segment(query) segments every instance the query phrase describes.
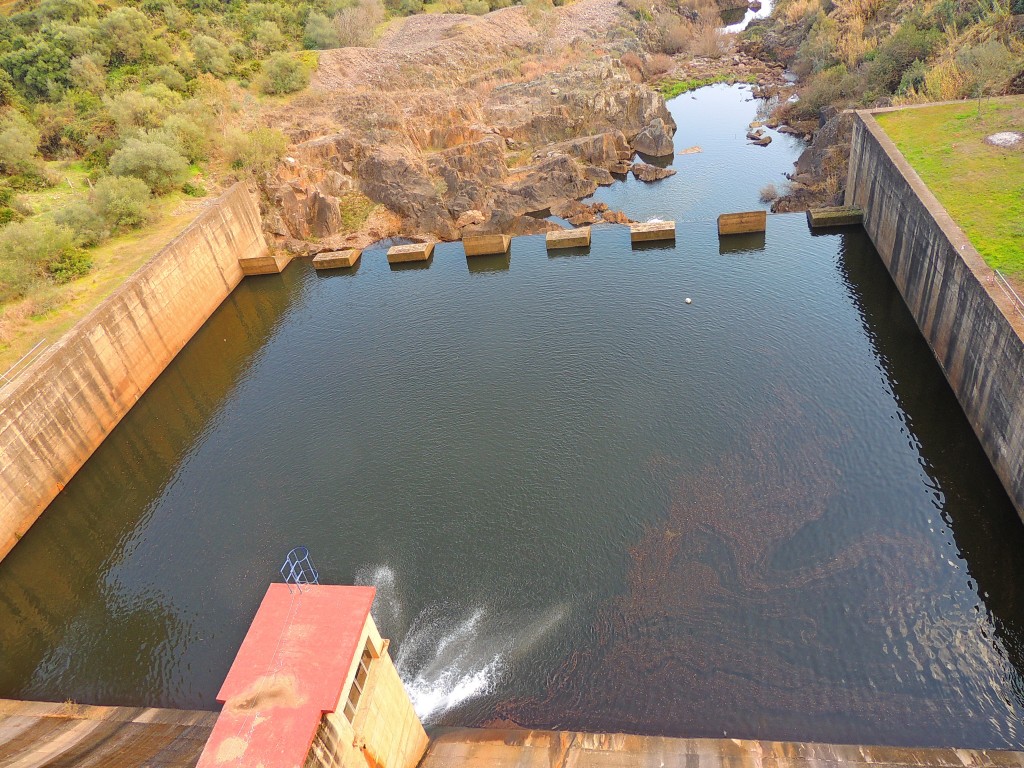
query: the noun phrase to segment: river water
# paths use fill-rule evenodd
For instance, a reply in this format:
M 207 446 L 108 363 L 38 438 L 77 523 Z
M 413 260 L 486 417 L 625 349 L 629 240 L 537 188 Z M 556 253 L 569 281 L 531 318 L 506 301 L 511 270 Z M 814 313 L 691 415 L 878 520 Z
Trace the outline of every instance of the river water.
M 502 720 L 532 726 L 692 736 L 758 737 L 863 743 L 1021 747 L 1024 530 L 877 255 L 860 229 L 812 236 L 802 215 L 770 216 L 767 236 L 718 241 L 713 218 L 721 211 L 757 208 L 761 185 L 780 182 L 802 146 L 784 135 L 762 149 L 743 140 L 759 105 L 743 87 L 716 86 L 672 101 L 680 148 L 699 145 L 703 152 L 673 158 L 678 175 L 650 186 L 630 180 L 602 190 L 596 197 L 639 218 L 658 216 L 680 221 L 677 243 L 633 250 L 623 227 L 595 227 L 590 252 L 546 253 L 543 238 L 516 238 L 510 258 L 466 260 L 458 244 L 440 244 L 427 268 L 391 270 L 377 247 L 353 271 L 318 274 L 301 261 L 281 275 L 244 280 L 0 566 L 0 696 L 209 708 L 262 595 L 288 548 L 308 544 L 325 582 L 377 584 L 375 615 L 420 713 L 428 723 L 473 725 Z

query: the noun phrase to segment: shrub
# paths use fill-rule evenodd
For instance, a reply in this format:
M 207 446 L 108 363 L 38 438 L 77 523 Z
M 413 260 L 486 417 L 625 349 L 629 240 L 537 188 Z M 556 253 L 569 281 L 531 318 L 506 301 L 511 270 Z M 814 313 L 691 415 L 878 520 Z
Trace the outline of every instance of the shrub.
M 653 77 L 659 77 L 664 75 L 671 71 L 674 67 L 674 62 L 670 56 L 663 54 L 653 54 L 648 59 L 646 65 L 647 70 Z
M 308 16 L 304 31 L 303 42 L 304 47 L 308 49 L 326 49 L 339 47 L 341 43 L 336 27 L 327 16 L 316 11 L 312 11 Z
M 109 170 L 114 176 L 133 176 L 145 182 L 154 193 L 163 194 L 180 185 L 184 180 L 188 172 L 188 162 L 177 149 L 167 144 L 148 137 L 128 139 L 122 147 L 115 152 L 110 159 Z
M 109 237 L 110 231 L 103 217 L 90 200 L 78 199 L 67 204 L 54 212 L 54 220 L 61 227 L 71 232 L 76 245 L 84 247 L 94 246 Z
M 660 48 L 665 54 L 675 54 L 688 52 L 695 36 L 695 27 L 691 22 L 684 20 L 674 20 L 661 29 Z
M 290 93 L 301 90 L 307 86 L 310 78 L 308 72 L 301 62 L 286 53 L 276 53 L 263 63 L 263 73 L 260 82 L 260 88 L 263 93 L 272 94 L 281 94 Z
M 769 203 L 777 199 L 779 195 L 777 188 L 773 183 L 769 183 L 761 188 L 759 196 L 761 203 Z
M 146 183 L 139 178 L 107 176 L 99 180 L 94 187 L 93 194 L 95 208 L 111 231 L 131 229 L 141 226 L 148 219 L 151 196 L 150 190 Z
M 191 197 L 205 197 L 208 193 L 205 187 L 199 184 L 194 184 L 190 182 L 187 182 L 182 185 L 182 192 Z
M 208 116 L 193 116 L 185 112 L 177 112 L 170 115 L 163 123 L 163 130 L 172 137 L 173 141 L 189 161 L 193 163 L 207 159 L 209 154 L 210 141 L 210 134 L 212 127 L 212 119 Z
M 288 144 L 286 137 L 279 130 L 263 127 L 259 127 L 250 131 L 235 129 L 228 131 L 224 139 L 224 155 L 232 168 L 256 174 L 269 172 L 277 165 Z
M 878 46 L 875 57 L 868 66 L 867 75 L 869 90 L 886 94 L 894 93 L 899 86 L 905 72 L 915 61 L 927 59 L 940 41 L 941 33 L 933 29 L 923 30 L 909 24 L 904 24 L 897 31 Z
M 71 249 L 59 254 L 47 263 L 47 270 L 55 283 L 62 284 L 69 282 L 88 273 L 92 266 L 92 259 L 89 254 L 78 249 Z
M 257 27 L 253 35 L 252 43 L 254 51 L 261 57 L 269 53 L 286 47 L 286 40 L 278 25 L 273 21 L 262 21 Z
M 144 94 L 134 90 L 127 90 L 113 97 L 104 97 L 103 103 L 117 127 L 119 132 L 123 133 L 133 128 L 145 128 L 158 126 L 168 113 L 168 107 L 154 96 Z
M 698 55 L 713 58 L 719 58 L 725 54 L 727 46 L 725 40 L 715 24 L 703 22 L 698 26 L 692 45 L 692 52 Z
M 0 120 L 0 170 L 6 175 L 10 175 L 31 173 L 37 166 L 36 154 L 40 136 L 39 132 L 19 111 L 11 110 Z
M 230 72 L 232 64 L 231 57 L 226 46 L 218 40 L 208 35 L 200 34 L 194 37 L 191 44 L 195 65 L 202 72 L 208 73 L 222 77 Z
M 372 41 L 375 28 L 386 19 L 386 10 L 379 0 L 361 0 L 358 4 L 340 11 L 333 20 L 339 46 L 366 46 Z
M 116 64 L 141 61 L 151 47 L 152 26 L 147 16 L 136 8 L 122 6 L 110 12 L 99 24 L 99 30 L 112 52 L 112 63 Z
M 100 94 L 104 92 L 106 81 L 106 70 L 101 57 L 95 54 L 88 54 L 73 58 L 70 63 L 70 80 L 74 87 L 93 94 Z
M 484 15 L 490 11 L 489 3 L 485 0 L 466 0 L 465 5 L 465 12 L 472 15 Z
M 71 272 L 83 267 L 75 247 L 73 236 L 69 230 L 54 223 L 43 220 L 35 219 L 29 221 L 10 223 L 0 231 L 0 301 L 7 301 L 21 297 L 36 283 L 50 274 L 59 282 L 64 282 L 71 277 Z M 84 269 L 88 269 L 87 258 Z

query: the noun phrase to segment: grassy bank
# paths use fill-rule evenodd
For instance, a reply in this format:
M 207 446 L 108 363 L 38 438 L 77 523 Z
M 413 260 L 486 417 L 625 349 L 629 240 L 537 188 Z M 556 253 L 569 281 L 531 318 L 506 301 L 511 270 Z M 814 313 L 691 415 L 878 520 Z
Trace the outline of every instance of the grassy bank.
M 87 276 L 66 284 L 43 284 L 22 299 L 0 307 L 0 372 L 5 371 L 41 340 L 52 343 L 123 283 L 125 279 L 183 230 L 196 216 L 203 202 L 179 194 L 170 196 L 157 203 L 151 221 L 141 229 L 113 237 L 90 251 L 93 265 Z
M 1020 280 L 1024 275 L 1024 148 L 1006 149 L 985 144 L 985 137 L 998 132 L 1024 129 L 1024 97 L 1014 97 L 985 102 L 980 120 L 976 102 L 903 110 L 876 116 L 878 121 L 910 163 L 965 232 L 989 265 Z

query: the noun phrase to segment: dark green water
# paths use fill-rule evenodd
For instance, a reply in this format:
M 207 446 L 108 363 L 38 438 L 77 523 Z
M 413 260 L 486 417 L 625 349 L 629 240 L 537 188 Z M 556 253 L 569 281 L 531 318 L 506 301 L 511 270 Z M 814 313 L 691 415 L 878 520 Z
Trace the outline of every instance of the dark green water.
M 355 272 L 319 274 L 297 261 L 280 276 L 246 280 L 183 351 L 0 567 L 0 696 L 209 708 L 269 580 L 289 547 L 308 544 L 326 582 L 378 584 L 377 618 L 421 713 L 433 723 L 481 724 L 500 717 L 530 726 L 650 733 L 900 744 L 1021 747 L 1024 526 L 1021 525 L 877 255 L 861 230 L 812 237 L 801 215 L 771 217 L 766 237 L 719 243 L 712 219 L 721 211 L 757 208 L 757 189 L 789 168 L 800 146 L 781 136 L 767 149 L 746 146 L 742 135 L 757 106 L 741 89 L 718 87 L 673 102 L 681 147 L 702 145 L 704 153 L 676 158 L 677 176 L 650 187 L 631 181 L 601 191 L 599 197 L 639 218 L 660 215 L 681 221 L 676 246 L 632 250 L 623 228 L 595 228 L 589 253 L 548 256 L 542 238 L 516 239 L 510 258 L 467 262 L 458 244 L 439 245 L 428 269 L 389 270 L 381 249 L 367 251 Z

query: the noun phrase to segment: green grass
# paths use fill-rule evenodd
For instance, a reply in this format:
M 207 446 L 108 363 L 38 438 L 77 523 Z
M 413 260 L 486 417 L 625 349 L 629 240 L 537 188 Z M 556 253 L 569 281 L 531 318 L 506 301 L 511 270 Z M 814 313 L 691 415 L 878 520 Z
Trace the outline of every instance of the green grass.
M 977 101 L 877 114 L 877 120 L 989 265 L 1019 279 L 1024 277 L 1024 149 L 1003 149 L 985 144 L 984 138 L 999 131 L 1024 131 L 1024 96 L 986 101 L 979 120 Z
M 683 79 L 672 79 L 659 82 L 656 87 L 665 99 L 670 99 L 685 93 L 710 85 L 722 83 L 734 83 L 741 82 L 752 83 L 756 82 L 756 78 L 752 76 L 745 78 L 737 78 L 733 75 L 725 73 L 720 74 L 705 78 Z

